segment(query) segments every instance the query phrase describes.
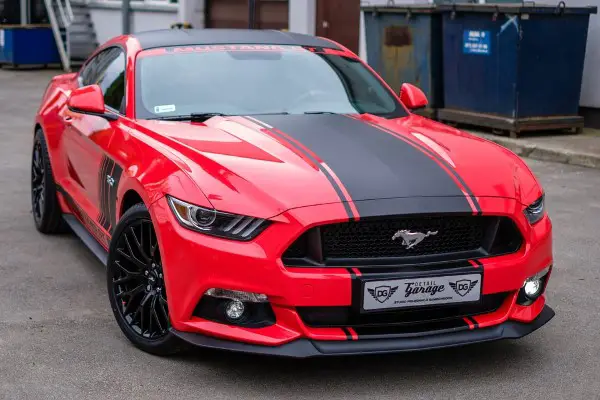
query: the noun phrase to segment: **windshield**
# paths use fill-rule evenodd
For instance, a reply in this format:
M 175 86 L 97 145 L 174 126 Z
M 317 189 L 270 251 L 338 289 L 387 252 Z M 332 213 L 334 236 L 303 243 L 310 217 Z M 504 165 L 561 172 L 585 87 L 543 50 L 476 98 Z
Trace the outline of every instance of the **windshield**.
M 341 113 L 346 114 L 369 113 L 387 117 L 399 117 L 408 115 L 396 98 L 359 60 L 341 55 L 317 52 L 297 46 L 196 46 L 145 50 L 139 54 L 136 69 L 136 118 L 165 118 L 206 113 L 237 115 L 285 113 L 293 114 L 314 113 Z

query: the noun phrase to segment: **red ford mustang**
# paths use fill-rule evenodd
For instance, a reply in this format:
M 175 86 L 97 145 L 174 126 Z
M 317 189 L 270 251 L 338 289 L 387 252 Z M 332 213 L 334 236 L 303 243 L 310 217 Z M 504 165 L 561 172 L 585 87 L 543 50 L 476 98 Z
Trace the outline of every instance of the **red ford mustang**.
M 117 37 L 99 48 L 78 72 L 54 77 L 46 90 L 35 122 L 32 167 L 32 205 L 36 229 L 47 234 L 70 227 L 107 267 L 108 296 L 118 325 L 136 347 L 163 356 L 193 345 L 247 352 L 300 357 L 392 352 L 437 348 L 525 336 L 549 321 L 555 313 L 546 305 L 544 293 L 552 267 L 551 223 L 545 212 L 543 190 L 523 161 L 499 146 L 409 112 L 428 103 L 421 90 L 405 83 L 399 97 L 366 65 L 345 47 L 322 38 L 274 31 L 200 30 L 167 30 Z

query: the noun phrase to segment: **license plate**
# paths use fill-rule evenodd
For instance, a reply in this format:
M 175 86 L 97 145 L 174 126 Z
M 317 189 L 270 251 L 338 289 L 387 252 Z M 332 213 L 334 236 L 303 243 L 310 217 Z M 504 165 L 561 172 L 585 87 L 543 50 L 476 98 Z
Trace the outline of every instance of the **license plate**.
M 481 294 L 481 288 L 482 274 L 469 274 L 432 277 L 389 280 L 368 281 L 364 283 L 363 296 L 363 311 L 393 308 L 418 307 L 436 305 L 479 301 Z

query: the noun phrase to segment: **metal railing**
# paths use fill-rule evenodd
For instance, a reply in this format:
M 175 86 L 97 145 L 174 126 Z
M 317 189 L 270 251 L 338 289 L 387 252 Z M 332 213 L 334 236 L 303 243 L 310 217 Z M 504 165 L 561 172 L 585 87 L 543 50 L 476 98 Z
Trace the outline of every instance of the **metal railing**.
M 44 0 L 45 5 L 52 29 L 54 38 L 56 43 L 61 61 L 64 71 L 71 72 L 70 46 L 69 33 L 69 28 L 73 22 L 74 16 L 71 5 L 70 0 Z M 56 11 L 58 11 L 58 19 L 57 15 Z M 60 30 L 64 30 L 64 38 L 63 35 L 63 31 Z

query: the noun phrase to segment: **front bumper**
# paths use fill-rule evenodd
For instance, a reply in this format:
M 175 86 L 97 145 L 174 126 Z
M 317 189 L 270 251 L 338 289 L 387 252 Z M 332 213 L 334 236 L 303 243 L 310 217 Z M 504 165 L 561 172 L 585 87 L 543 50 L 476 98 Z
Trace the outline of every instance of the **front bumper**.
M 431 350 L 506 339 L 516 339 L 526 336 L 547 323 L 554 317 L 555 313 L 549 306 L 545 306 L 540 314 L 531 323 L 522 323 L 514 321 L 508 321 L 491 327 L 472 330 L 465 330 L 415 337 L 380 339 L 353 341 L 324 341 L 305 339 L 298 339 L 280 346 L 263 346 L 225 340 L 193 333 L 172 330 L 173 334 L 191 345 L 207 348 L 247 353 L 298 358 L 304 358 L 324 356 L 339 356 L 350 355 L 395 353 L 411 351 Z
M 518 253 L 481 259 L 461 267 L 465 273 L 479 271 L 483 274 L 482 295 L 505 294 L 505 300 L 493 311 L 460 319 L 462 326 L 409 333 L 361 331 L 356 325 L 318 326 L 308 324 L 299 312 L 300 308 L 321 307 L 356 307 L 360 302 L 360 282 L 365 279 L 397 279 L 408 272 L 393 267 L 385 271 L 359 267 L 284 267 L 280 257 L 287 247 L 305 230 L 314 225 L 347 221 L 347 216 L 340 204 L 314 206 L 291 210 L 277 217 L 277 221 L 253 241 L 237 242 L 211 237 L 180 227 L 163 197 L 150 207 L 160 245 L 169 302 L 169 311 L 174 333 L 188 341 L 203 346 L 271 354 L 294 355 L 291 349 L 302 347 L 307 355 L 360 353 L 415 350 L 459 345 L 467 343 L 519 337 L 532 332 L 552 317 L 541 318 L 541 324 L 534 323 L 546 309 L 544 295 L 527 307 L 516 304 L 517 293 L 525 279 L 552 264 L 551 224 L 547 217 L 531 228 L 522 214 L 522 206 L 512 200 L 497 198 L 479 199 L 485 214 L 512 216 L 522 231 L 525 241 Z M 198 317 L 194 310 L 208 288 L 219 288 L 266 294 L 273 309 L 276 321 L 273 325 L 257 328 L 232 325 Z M 438 267 L 448 272 L 447 268 L 458 268 L 452 265 Z M 516 327 L 532 327 L 527 333 Z

